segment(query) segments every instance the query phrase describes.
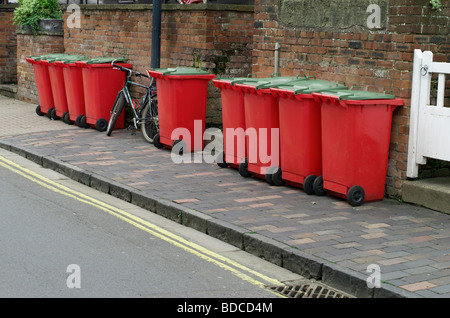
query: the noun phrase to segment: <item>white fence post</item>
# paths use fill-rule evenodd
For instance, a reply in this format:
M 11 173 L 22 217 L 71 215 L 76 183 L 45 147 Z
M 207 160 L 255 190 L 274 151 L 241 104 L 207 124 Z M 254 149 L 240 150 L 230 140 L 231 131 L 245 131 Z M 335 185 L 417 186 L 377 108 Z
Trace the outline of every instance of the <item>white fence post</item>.
M 413 74 L 412 81 L 412 85 L 411 100 L 410 113 L 409 136 L 408 156 L 407 163 L 407 177 L 414 178 L 418 178 L 418 165 L 416 161 L 417 147 L 418 122 L 419 112 L 420 86 L 421 88 L 421 73 L 423 54 L 421 50 L 417 49 L 414 52 Z

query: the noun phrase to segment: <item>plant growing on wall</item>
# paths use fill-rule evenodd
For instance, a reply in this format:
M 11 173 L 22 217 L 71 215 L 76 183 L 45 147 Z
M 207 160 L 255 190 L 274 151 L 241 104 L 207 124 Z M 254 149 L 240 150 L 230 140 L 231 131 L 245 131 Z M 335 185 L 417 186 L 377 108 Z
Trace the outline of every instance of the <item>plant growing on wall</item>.
M 18 7 L 14 11 L 13 24 L 24 27 L 29 27 L 35 35 L 39 29 L 40 31 L 39 21 L 46 19 L 62 19 L 62 13 L 59 9 L 58 0 L 18 0 Z
M 442 9 L 443 5 L 442 5 L 440 0 L 430 0 L 430 4 L 433 10 L 437 10 L 437 11 L 442 13 Z

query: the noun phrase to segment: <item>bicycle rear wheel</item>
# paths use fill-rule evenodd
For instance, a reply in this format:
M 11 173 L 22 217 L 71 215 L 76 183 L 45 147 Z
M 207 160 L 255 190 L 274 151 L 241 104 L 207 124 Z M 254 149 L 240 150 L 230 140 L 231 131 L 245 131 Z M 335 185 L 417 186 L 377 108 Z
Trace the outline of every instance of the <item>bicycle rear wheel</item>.
M 107 136 L 110 136 L 118 119 L 118 118 L 122 112 L 125 104 L 125 98 L 123 92 L 121 91 L 116 99 L 115 103 L 111 111 L 111 116 L 109 121 L 108 124 L 106 132 Z
M 155 135 L 159 132 L 159 123 L 158 114 L 157 97 L 153 97 L 145 106 L 142 115 L 143 120 L 141 126 L 143 136 L 149 143 L 153 143 L 153 139 Z

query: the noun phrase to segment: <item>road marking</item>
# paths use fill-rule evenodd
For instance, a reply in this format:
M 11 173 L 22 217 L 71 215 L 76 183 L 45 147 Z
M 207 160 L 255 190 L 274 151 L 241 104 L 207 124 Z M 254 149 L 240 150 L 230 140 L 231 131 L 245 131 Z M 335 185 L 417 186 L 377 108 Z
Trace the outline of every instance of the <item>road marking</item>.
M 101 201 L 65 186 L 58 183 L 13 162 L 0 155 L 0 166 L 1 166 L 30 180 L 50 190 L 97 208 L 110 214 L 150 234 L 182 249 L 222 268 L 231 272 L 238 277 L 254 285 L 264 288 L 268 285 L 248 275 L 250 274 L 263 280 L 272 285 L 285 285 L 279 281 L 249 268 L 235 261 L 207 249 L 195 243 L 189 241 L 160 227 L 134 215 Z M 273 293 L 279 296 L 279 294 Z

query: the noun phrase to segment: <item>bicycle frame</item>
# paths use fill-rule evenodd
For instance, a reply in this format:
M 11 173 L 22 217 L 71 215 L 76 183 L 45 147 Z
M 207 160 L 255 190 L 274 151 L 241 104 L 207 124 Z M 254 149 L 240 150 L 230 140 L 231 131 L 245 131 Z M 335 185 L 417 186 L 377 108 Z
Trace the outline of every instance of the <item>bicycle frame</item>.
M 142 113 L 144 109 L 142 106 L 146 104 L 153 97 L 157 94 L 152 94 L 151 89 L 154 78 L 151 78 L 151 82 L 149 86 L 138 83 L 131 81 L 132 72 L 127 71 L 126 82 L 123 88 L 119 93 L 117 97 L 118 98 L 121 91 L 123 93 L 127 104 L 131 106 L 132 110 L 133 110 L 134 116 L 133 120 L 135 128 L 137 129 L 137 124 L 141 124 L 143 119 L 142 117 Z M 134 85 L 146 89 L 146 92 L 140 104 L 137 108 L 135 106 L 129 90 L 129 85 Z M 138 108 L 139 114 L 137 111 Z

